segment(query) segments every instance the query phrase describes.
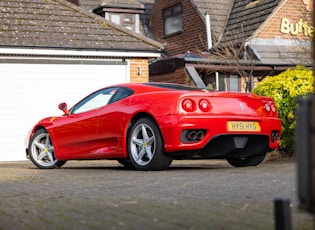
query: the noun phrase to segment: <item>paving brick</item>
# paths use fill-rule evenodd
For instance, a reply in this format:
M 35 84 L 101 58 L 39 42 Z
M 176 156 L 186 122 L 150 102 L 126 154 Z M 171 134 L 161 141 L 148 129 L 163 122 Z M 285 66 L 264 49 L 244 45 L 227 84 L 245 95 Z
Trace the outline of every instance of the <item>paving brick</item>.
M 143 172 L 124 168 L 114 161 L 76 161 L 68 162 L 62 169 L 46 170 L 41 170 L 34 167 L 31 162 L 0 162 L 0 229 L 103 229 L 270 229 L 274 229 L 273 200 L 282 197 L 291 199 L 292 223 L 293 229 L 313 229 L 313 221 L 312 216 L 298 209 L 295 175 L 296 166 L 294 162 L 281 162 L 274 163 L 266 162 L 256 167 L 236 168 L 229 165 L 224 161 L 211 160 L 207 161 L 174 161 L 170 168 L 165 171 Z

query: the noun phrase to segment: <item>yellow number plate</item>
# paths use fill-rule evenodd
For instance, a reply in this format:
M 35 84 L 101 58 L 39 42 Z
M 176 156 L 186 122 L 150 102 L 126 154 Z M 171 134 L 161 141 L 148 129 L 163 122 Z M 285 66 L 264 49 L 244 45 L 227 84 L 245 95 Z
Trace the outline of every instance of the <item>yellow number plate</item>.
M 249 132 L 247 131 L 254 132 L 260 132 L 261 129 L 259 123 L 257 122 L 244 122 L 230 121 L 228 122 L 227 123 L 228 131 Z

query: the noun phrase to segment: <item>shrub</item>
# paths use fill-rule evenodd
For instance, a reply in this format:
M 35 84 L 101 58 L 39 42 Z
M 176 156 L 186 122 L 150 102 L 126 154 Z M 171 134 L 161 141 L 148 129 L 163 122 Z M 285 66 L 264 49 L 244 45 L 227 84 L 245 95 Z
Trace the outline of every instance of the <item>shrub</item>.
M 268 76 L 262 81 L 258 83 L 257 87 L 253 89 L 253 93 L 268 96 L 273 98 L 278 109 L 278 113 L 282 123 L 282 136 L 280 142 L 280 149 L 289 153 L 294 153 L 294 140 L 295 118 L 294 111 L 297 105 L 296 98 L 307 95 L 314 92 L 314 88 L 313 86 L 314 82 L 313 71 L 309 70 L 305 67 L 301 66 L 298 66 L 294 69 L 289 69 L 283 72 L 276 76 Z

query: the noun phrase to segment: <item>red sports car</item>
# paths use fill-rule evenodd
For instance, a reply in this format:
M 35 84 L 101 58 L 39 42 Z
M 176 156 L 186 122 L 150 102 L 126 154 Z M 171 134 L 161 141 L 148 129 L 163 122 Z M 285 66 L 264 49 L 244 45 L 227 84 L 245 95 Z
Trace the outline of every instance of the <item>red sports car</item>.
M 180 85 L 165 83 L 126 83 L 103 88 L 89 95 L 68 110 L 66 103 L 60 103 L 59 108 L 64 112 L 64 116 L 55 116 L 46 118 L 37 123 L 28 136 L 26 151 L 28 157 L 38 168 L 51 168 L 60 167 L 68 160 L 107 159 L 118 160 L 123 166 L 130 166 L 140 170 L 163 170 L 168 168 L 174 159 L 225 159 L 232 165 L 237 167 L 257 165 L 263 161 L 266 153 L 278 147 L 281 133 L 281 125 L 274 102 L 271 98 L 256 95 L 250 93 L 228 92 L 217 92 Z

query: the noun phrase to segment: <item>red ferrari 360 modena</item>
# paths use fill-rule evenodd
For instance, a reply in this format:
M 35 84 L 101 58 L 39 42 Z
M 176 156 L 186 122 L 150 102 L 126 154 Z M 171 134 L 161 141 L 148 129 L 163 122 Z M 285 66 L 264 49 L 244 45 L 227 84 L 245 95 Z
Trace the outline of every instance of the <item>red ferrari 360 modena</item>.
M 59 107 L 65 115 L 45 118 L 38 122 L 29 133 L 26 148 L 27 157 L 39 168 L 51 168 L 60 167 L 68 160 L 109 159 L 116 160 L 125 166 L 130 166 L 140 170 L 163 170 L 168 168 L 174 159 L 225 159 L 232 165 L 237 167 L 258 165 L 264 160 L 266 153 L 278 147 L 281 133 L 281 123 L 278 117 L 276 106 L 271 98 L 261 96 L 249 93 L 231 92 L 219 92 L 168 83 L 126 83 L 103 88 L 89 95 L 68 110 L 66 103 L 61 103 Z

